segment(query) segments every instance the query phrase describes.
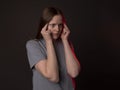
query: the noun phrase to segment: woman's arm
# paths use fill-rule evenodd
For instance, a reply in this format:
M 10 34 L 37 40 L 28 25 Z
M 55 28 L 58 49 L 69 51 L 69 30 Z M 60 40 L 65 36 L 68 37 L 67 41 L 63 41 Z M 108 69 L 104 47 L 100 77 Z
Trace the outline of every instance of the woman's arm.
M 50 36 L 50 32 L 46 30 L 46 26 L 45 26 L 42 31 L 43 32 L 41 32 L 44 38 L 46 43 L 47 55 L 47 60 L 42 60 L 38 63 L 35 65 L 35 67 L 41 74 L 42 72 L 42 75 L 50 80 L 50 81 L 57 82 L 59 81 L 59 75 L 58 66 L 56 54 L 54 48 L 53 42 Z
M 67 70 L 69 75 L 74 78 L 75 77 L 79 74 L 80 68 L 80 62 L 79 64 L 78 60 L 75 55 L 74 51 L 72 50 L 68 41 L 68 39 L 70 32 L 67 26 L 65 25 L 67 24 L 64 24 L 64 28 L 62 33 L 61 36 L 62 41 L 64 46 L 65 54 L 66 64 Z
M 65 53 L 66 62 L 67 70 L 69 75 L 74 78 L 79 74 L 80 68 L 80 63 L 79 63 L 77 58 L 76 57 L 74 52 L 71 48 L 69 44 L 68 40 L 63 40 L 63 42 Z

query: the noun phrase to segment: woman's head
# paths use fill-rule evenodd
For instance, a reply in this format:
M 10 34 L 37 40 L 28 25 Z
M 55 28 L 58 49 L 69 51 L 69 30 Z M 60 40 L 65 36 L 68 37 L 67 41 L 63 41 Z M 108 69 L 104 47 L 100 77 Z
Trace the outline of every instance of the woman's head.
M 60 9 L 53 7 L 48 7 L 44 9 L 42 15 L 40 19 L 40 22 L 38 32 L 36 38 L 38 39 L 42 38 L 42 37 L 41 33 L 40 33 L 43 27 L 47 24 L 48 24 L 48 29 L 50 29 L 53 36 L 53 38 L 57 39 L 61 32 L 63 28 L 63 22 L 65 22 L 62 11 Z

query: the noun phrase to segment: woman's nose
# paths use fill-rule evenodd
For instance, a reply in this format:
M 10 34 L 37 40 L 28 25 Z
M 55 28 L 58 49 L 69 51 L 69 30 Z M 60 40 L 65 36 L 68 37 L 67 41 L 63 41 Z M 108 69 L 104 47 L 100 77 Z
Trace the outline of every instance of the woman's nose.
M 59 31 L 60 27 L 59 29 L 59 25 L 56 25 L 55 30 L 58 31 Z

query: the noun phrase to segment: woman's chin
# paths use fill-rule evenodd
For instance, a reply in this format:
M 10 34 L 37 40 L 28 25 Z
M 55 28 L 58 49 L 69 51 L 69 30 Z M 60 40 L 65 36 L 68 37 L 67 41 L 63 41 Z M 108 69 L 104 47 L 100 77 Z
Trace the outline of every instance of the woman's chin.
M 53 39 L 56 40 L 60 38 L 59 36 L 54 36 Z
M 57 37 L 53 37 L 54 40 L 57 40 L 59 38 Z

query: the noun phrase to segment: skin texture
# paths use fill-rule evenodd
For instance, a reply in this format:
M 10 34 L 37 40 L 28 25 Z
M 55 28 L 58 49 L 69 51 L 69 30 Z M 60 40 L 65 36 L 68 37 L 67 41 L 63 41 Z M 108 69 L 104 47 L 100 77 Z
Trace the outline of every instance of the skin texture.
M 59 82 L 59 77 L 58 64 L 55 51 L 53 42 L 59 38 L 61 38 L 62 41 L 64 46 L 65 55 L 67 70 L 68 74 L 73 78 L 74 78 L 79 74 L 80 68 L 80 64 L 77 59 L 75 55 L 74 51 L 70 46 L 68 40 L 68 36 L 69 38 L 70 31 L 66 24 L 64 22 L 63 24 L 62 16 L 60 15 L 55 15 L 50 22 L 45 25 L 42 29 L 40 33 L 41 33 L 46 43 L 47 55 L 47 60 L 40 60 L 35 66 L 35 67 L 43 76 L 47 78 L 51 81 L 56 83 Z

